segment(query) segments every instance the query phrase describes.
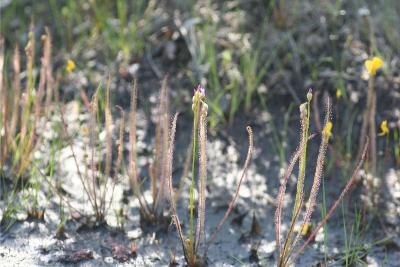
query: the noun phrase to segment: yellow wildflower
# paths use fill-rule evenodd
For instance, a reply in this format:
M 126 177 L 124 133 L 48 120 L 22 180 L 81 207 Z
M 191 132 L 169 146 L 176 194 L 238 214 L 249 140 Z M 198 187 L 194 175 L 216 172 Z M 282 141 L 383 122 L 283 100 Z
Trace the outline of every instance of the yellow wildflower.
M 388 135 L 389 133 L 388 123 L 387 120 L 383 120 L 385 121 L 382 121 L 380 125 L 381 133 L 379 133 L 379 137 L 380 136 Z
M 374 76 L 376 75 L 376 71 L 383 67 L 384 63 L 384 62 L 381 58 L 377 57 L 373 57 L 373 59 L 371 60 L 366 60 L 365 62 L 365 66 L 369 75 Z
M 302 236 L 309 236 L 307 235 L 311 232 L 312 228 L 312 225 L 310 223 L 306 223 L 306 225 L 305 223 L 302 229 L 300 229 L 301 227 L 300 225 L 296 225 L 294 229 L 295 232 L 299 233 L 299 231 Z
M 66 67 L 66 71 L 70 73 L 74 71 L 76 67 L 76 65 L 74 61 L 70 59 L 68 59 L 67 62 Z
M 324 127 L 323 132 L 323 133 L 328 140 L 332 134 L 332 129 L 333 125 L 331 121 L 328 121 Z
M 342 92 L 340 88 L 337 88 L 336 93 L 336 98 L 338 99 L 342 97 Z

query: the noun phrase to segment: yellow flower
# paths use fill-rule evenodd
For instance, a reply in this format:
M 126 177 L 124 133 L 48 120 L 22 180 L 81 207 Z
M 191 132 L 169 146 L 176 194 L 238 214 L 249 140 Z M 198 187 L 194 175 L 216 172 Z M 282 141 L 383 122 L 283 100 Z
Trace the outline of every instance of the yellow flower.
M 387 120 L 383 120 L 385 121 L 382 121 L 380 126 L 381 132 L 380 134 L 379 132 L 379 136 L 381 136 L 388 135 L 389 133 L 388 123 Z
M 384 63 L 384 62 L 381 58 L 377 57 L 373 57 L 373 59 L 371 60 L 366 60 L 365 62 L 365 66 L 369 75 L 374 76 L 376 75 L 376 71 L 383 67 Z
M 66 67 L 66 71 L 70 73 L 74 71 L 76 67 L 76 65 L 74 61 L 70 59 L 68 59 L 67 62 Z
M 300 225 L 296 225 L 294 229 L 294 231 L 298 233 L 300 232 L 301 235 L 306 236 L 310 233 L 312 229 L 312 225 L 310 223 L 306 223 L 306 225 L 305 223 L 302 229 L 300 229 L 301 227 Z
M 336 94 L 336 98 L 338 99 L 342 97 L 342 92 L 339 87 L 338 89 L 337 87 Z
M 329 139 L 332 134 L 332 129 L 333 125 L 331 121 L 328 121 L 324 127 L 323 132 L 323 133 L 327 140 L 328 139 Z

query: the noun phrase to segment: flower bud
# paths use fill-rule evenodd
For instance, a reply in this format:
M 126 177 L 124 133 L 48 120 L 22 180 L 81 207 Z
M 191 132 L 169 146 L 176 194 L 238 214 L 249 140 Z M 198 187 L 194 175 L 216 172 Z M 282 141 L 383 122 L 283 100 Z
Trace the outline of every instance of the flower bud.
M 311 101 L 312 97 L 312 89 L 310 88 L 307 94 L 307 100 L 310 101 Z

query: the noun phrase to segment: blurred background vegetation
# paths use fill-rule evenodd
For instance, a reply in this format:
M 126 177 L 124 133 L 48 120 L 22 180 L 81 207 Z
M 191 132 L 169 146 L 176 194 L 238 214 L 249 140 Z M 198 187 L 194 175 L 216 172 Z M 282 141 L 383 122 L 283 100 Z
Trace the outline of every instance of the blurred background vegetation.
M 275 122 L 277 128 L 284 125 L 283 114 L 290 114 L 294 104 L 302 102 L 309 87 L 313 88 L 317 95 L 329 94 L 335 101 L 335 133 L 343 138 L 340 145 L 345 155 L 354 150 L 352 139 L 358 132 L 351 126 L 360 122 L 365 103 L 367 83 L 363 62 L 376 54 L 385 60 L 385 67 L 377 79 L 378 109 L 377 122 L 386 119 L 393 123 L 399 120 L 399 95 L 400 9 L 400 2 L 395 0 L 363 1 L 234 0 L 229 1 L 139 0 L 134 1 L 80 0 L 46 0 L 40 1 L 18 0 L 11 1 L 3 0 L 0 5 L 1 15 L 1 35 L 5 38 L 6 62 L 10 61 L 10 56 L 14 46 L 24 47 L 27 42 L 30 27 L 38 40 L 47 26 L 52 36 L 54 69 L 61 93 L 67 99 L 76 98 L 81 88 L 91 95 L 99 83 L 109 75 L 114 78 L 111 87 L 115 103 L 126 106 L 127 84 L 136 78 L 145 85 L 138 98 L 148 96 L 148 91 L 157 90 L 159 82 L 163 77 L 168 76 L 173 96 L 173 104 L 177 110 L 189 110 L 193 88 L 199 83 L 205 85 L 211 112 L 210 124 L 212 128 L 232 124 L 237 117 L 251 121 L 254 115 L 265 114 L 273 115 L 270 121 Z M 75 61 L 76 71 L 66 76 L 65 66 L 68 59 Z M 388 123 L 395 128 L 399 126 Z

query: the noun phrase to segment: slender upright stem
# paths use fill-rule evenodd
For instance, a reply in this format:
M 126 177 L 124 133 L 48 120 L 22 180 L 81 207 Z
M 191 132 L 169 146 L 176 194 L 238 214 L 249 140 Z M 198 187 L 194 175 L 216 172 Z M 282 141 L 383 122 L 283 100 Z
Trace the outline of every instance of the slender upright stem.
M 299 171 L 297 185 L 297 189 L 290 227 L 286 236 L 281 256 L 280 257 L 280 265 L 282 265 L 282 262 L 285 262 L 285 258 L 289 257 L 288 253 L 289 253 L 294 227 L 298 219 L 303 201 L 304 191 L 304 183 L 306 163 L 307 148 L 308 134 L 310 114 L 310 99 L 307 102 L 301 105 L 306 105 L 307 110 L 305 110 L 300 107 L 301 124 L 302 130 L 302 134 L 300 142 L 300 148 L 301 152 L 299 162 Z M 304 114 L 305 111 L 308 114 Z
M 373 175 L 377 175 L 376 170 L 377 161 L 376 144 L 376 123 L 375 119 L 376 115 L 376 94 L 374 86 L 374 78 L 372 75 L 369 80 L 369 86 L 371 93 L 370 112 L 368 120 L 369 120 L 369 132 L 370 146 L 369 150 L 371 163 L 371 169 L 370 167 L 371 172 Z
M 190 243 L 190 247 L 194 249 L 194 203 L 195 199 L 194 199 L 195 177 L 195 165 L 197 156 L 197 130 L 199 110 L 199 105 L 200 104 L 196 103 L 194 109 L 193 131 L 192 160 L 192 177 L 190 189 L 189 194 L 189 217 L 190 223 L 189 221 L 190 229 L 189 237 Z

